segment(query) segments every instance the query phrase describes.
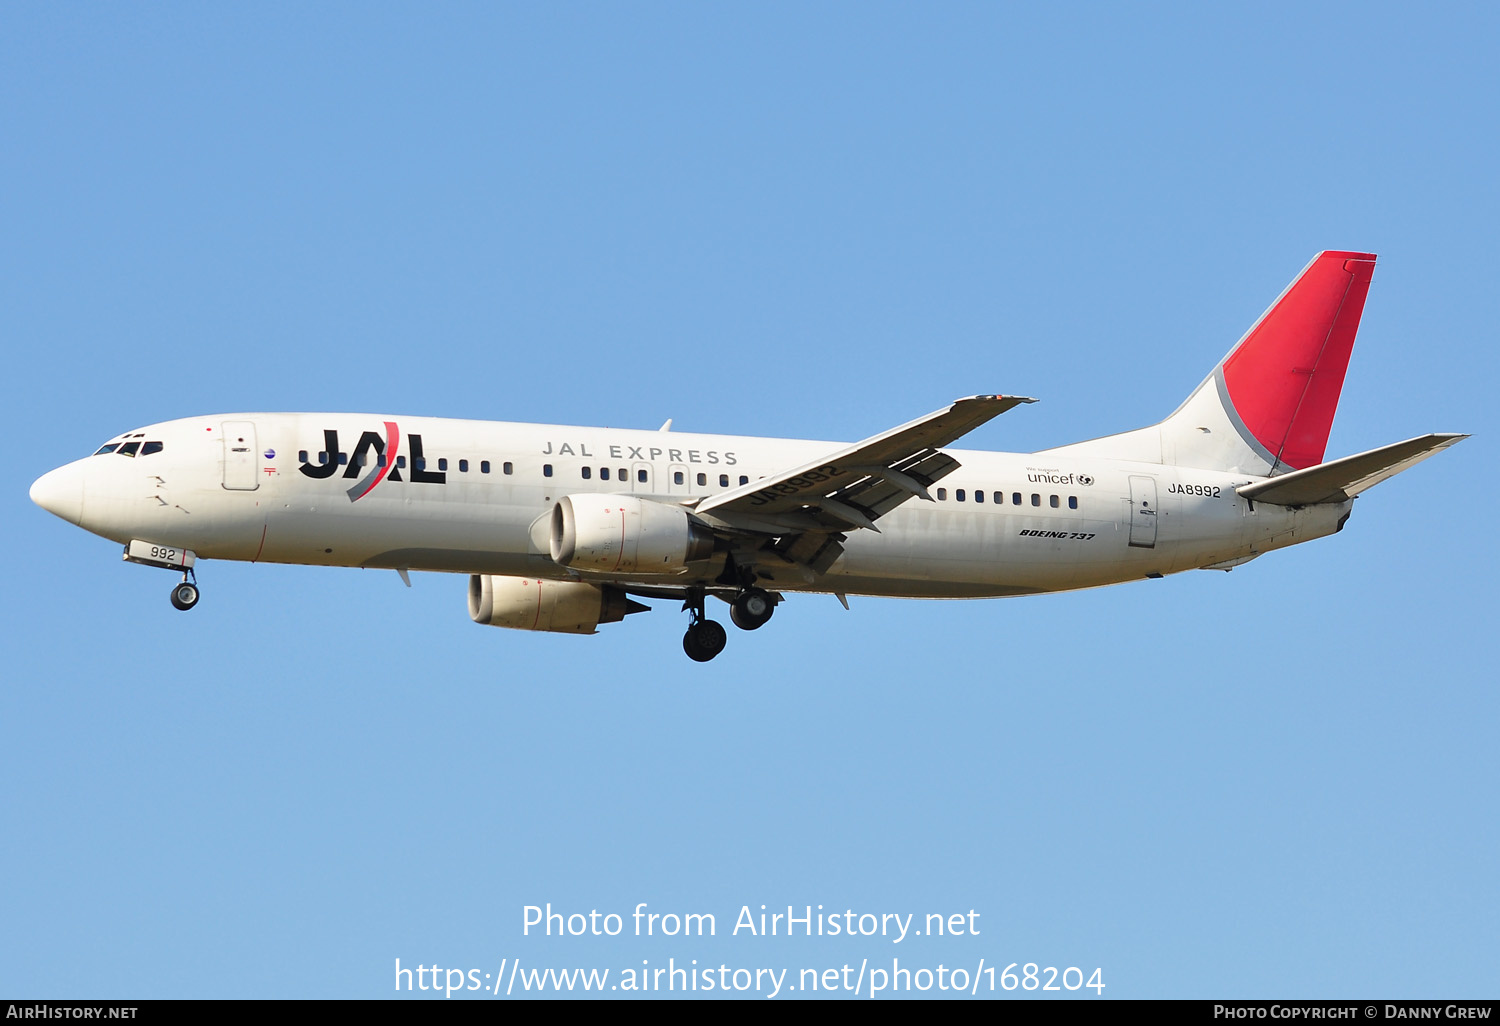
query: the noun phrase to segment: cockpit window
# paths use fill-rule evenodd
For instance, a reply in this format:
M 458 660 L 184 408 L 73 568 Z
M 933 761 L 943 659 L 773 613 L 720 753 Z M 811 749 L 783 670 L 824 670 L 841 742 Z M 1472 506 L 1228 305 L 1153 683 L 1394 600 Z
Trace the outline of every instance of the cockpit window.
M 131 441 L 123 444 L 118 450 L 118 454 L 132 457 L 136 456 L 138 450 L 141 444 L 140 442 Z
M 163 443 L 159 441 L 146 441 L 142 446 L 140 454 L 143 456 L 151 455 L 163 451 L 164 447 Z
M 101 455 L 111 453 L 121 444 L 117 442 L 114 442 L 101 446 L 93 455 Z

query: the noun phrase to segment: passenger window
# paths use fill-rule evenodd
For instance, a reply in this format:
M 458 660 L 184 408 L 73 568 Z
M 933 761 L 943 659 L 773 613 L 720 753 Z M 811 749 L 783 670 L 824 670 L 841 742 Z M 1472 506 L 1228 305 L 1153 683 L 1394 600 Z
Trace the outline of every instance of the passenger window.
M 637 473 L 639 483 L 646 483 L 648 479 L 648 472 L 644 469 L 640 469 Z
M 621 482 L 628 482 L 629 478 L 627 469 L 622 467 L 618 471 L 618 475 L 617 479 Z
M 466 459 L 460 459 L 459 464 L 459 473 L 467 473 L 469 469 L 469 461 Z
M 386 456 L 384 453 L 377 455 L 376 462 L 376 466 L 380 468 L 386 467 L 388 461 Z
M 962 502 L 966 500 L 966 491 L 963 489 L 957 489 L 955 493 L 956 501 Z
M 1016 492 L 1012 494 L 1012 505 L 1021 505 L 1023 501 L 1022 493 Z
M 502 468 L 503 474 L 508 475 L 513 475 L 513 464 L 508 461 L 503 463 Z
M 739 483 L 741 486 L 745 485 L 749 483 L 749 479 L 747 475 L 739 475 Z
M 706 480 L 707 482 L 706 474 L 702 473 L 697 473 L 697 484 L 700 486 L 706 486 Z
M 338 463 L 341 465 L 346 465 L 348 462 L 348 454 L 342 452 L 338 454 Z
M 940 501 L 947 501 L 947 491 L 944 487 L 937 490 L 937 499 Z
M 1060 504 L 1058 495 L 1054 494 L 1050 496 L 1050 506 L 1053 508 L 1058 508 Z
M 721 474 L 719 480 L 719 486 L 726 489 L 729 485 L 729 476 L 726 474 Z
M 151 455 L 163 451 L 164 446 L 162 442 L 158 441 L 146 441 L 142 447 L 141 455 Z
M 396 460 L 396 467 L 399 469 L 404 469 L 407 464 L 407 458 L 403 455 L 399 455 Z
M 610 468 L 604 467 L 606 468 L 600 468 L 600 479 L 605 481 L 610 480 L 611 474 Z
M 1078 509 L 1078 498 L 1075 496 L 1070 496 L 1068 500 L 1069 509 Z
M 438 467 L 439 471 L 446 472 L 448 469 L 448 458 L 439 458 L 438 463 Z
M 135 457 L 141 443 L 132 441 L 124 444 L 120 447 L 117 454 L 131 457 Z
M 1037 493 L 1032 493 L 1031 498 L 1031 505 L 1038 508 L 1041 504 L 1041 496 Z
M 110 443 L 103 446 L 94 453 L 94 455 L 99 455 L 112 453 L 118 447 L 120 443 Z M 305 452 L 304 455 L 303 453 L 305 463 Z
M 543 471 L 544 477 L 549 478 L 553 476 L 553 466 L 550 464 L 544 464 Z
M 592 469 L 587 466 L 581 467 L 581 473 L 582 479 L 587 480 L 591 479 Z
M 976 489 L 974 493 L 974 501 L 977 503 L 984 503 L 984 491 Z
M 680 471 L 676 471 L 674 474 L 674 482 L 676 485 L 680 485 L 684 484 L 684 474 Z
M 995 491 L 993 494 L 993 502 L 997 505 L 1004 505 L 1004 493 L 1000 491 Z
M 487 461 L 481 461 L 480 468 L 481 474 L 490 474 L 490 462 L 486 460 Z

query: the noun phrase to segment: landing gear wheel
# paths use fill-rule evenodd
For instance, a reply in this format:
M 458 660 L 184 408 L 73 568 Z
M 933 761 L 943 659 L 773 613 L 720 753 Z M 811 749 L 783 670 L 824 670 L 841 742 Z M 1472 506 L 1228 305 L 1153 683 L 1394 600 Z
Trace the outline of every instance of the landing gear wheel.
M 191 609 L 196 605 L 199 599 L 199 591 L 195 584 L 184 581 L 173 587 L 169 600 L 176 609 L 184 611 Z
M 703 619 L 694 623 L 688 628 L 683 641 L 684 652 L 694 661 L 707 662 L 722 652 L 727 643 L 727 633 L 721 624 L 711 620 Z
M 747 631 L 758 629 L 770 620 L 774 612 L 775 602 L 767 592 L 756 589 L 743 592 L 731 603 L 731 619 L 736 626 Z

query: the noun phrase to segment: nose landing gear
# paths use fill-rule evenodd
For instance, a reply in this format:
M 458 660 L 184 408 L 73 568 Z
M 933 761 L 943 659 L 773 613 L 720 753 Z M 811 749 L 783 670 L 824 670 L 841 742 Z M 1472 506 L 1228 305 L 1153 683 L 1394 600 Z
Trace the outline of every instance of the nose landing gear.
M 127 562 L 167 569 L 181 571 L 183 580 L 171 590 L 170 601 L 176 609 L 183 611 L 193 608 L 200 598 L 193 566 L 197 558 L 192 550 L 160 543 L 136 539 L 129 542 L 124 548 L 123 559 Z
M 182 581 L 173 587 L 170 596 L 171 604 L 178 610 L 185 611 L 194 607 L 198 602 L 200 595 L 194 579 L 192 582 L 188 578 L 191 571 L 186 571 Z

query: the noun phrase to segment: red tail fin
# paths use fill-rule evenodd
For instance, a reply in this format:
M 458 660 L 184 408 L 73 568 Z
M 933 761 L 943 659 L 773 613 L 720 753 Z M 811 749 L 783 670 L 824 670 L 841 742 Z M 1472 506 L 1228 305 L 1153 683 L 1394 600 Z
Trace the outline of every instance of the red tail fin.
M 1333 251 L 1320 253 L 1256 323 L 1222 364 L 1223 381 L 1234 411 L 1246 429 L 1275 459 L 1277 465 L 1299 469 L 1321 464 L 1376 260 L 1375 254 Z

